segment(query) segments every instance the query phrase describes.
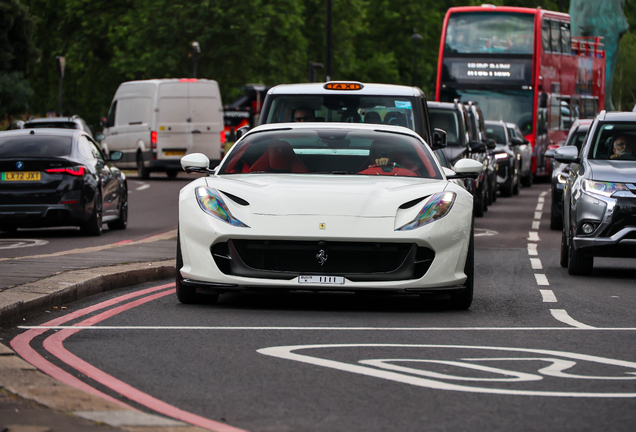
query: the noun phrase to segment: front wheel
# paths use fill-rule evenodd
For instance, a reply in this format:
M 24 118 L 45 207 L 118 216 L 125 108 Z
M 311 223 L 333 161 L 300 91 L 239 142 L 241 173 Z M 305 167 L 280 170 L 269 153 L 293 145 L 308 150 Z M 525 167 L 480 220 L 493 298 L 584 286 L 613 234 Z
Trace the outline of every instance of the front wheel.
M 122 229 L 126 229 L 127 225 L 128 209 L 128 204 L 127 189 L 124 189 L 123 195 L 120 199 L 120 205 L 118 215 L 118 219 L 112 222 L 108 222 L 109 229 L 113 230 Z
M 469 245 L 464 271 L 467 276 L 464 289 L 456 293 L 451 294 L 450 305 L 452 309 L 461 310 L 468 309 L 471 305 L 473 300 L 474 284 L 474 225 L 471 229 Z
M 521 182 L 524 187 L 531 187 L 533 183 L 533 175 L 531 171 L 527 176 L 522 177 L 522 178 Z
M 562 234 L 560 252 L 560 263 L 561 267 L 566 268 L 568 267 L 569 253 L 565 231 L 566 230 L 562 230 Z
M 573 245 L 573 241 L 571 240 L 569 245 L 568 256 L 569 254 L 568 265 L 568 274 L 573 275 L 590 275 L 593 269 L 593 265 L 594 257 L 585 255 L 581 250 L 576 250 Z

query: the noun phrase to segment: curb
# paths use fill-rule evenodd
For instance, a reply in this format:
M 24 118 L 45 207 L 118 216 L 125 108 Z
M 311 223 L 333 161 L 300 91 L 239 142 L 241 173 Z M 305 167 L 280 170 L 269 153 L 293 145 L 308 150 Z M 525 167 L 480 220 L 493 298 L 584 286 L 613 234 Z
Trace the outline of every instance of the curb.
M 71 271 L 1 291 L 0 296 L 0 325 L 15 323 L 20 321 L 27 316 L 92 295 L 149 281 L 169 278 L 175 276 L 176 266 L 175 259 L 149 263 L 145 262 L 101 267 Z

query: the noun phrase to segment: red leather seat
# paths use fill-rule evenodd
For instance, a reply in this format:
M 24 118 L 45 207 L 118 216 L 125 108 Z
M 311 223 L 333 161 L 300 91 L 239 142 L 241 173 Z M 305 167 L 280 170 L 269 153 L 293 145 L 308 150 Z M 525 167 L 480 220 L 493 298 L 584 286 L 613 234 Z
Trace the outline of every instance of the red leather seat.
M 291 145 L 287 141 L 279 140 L 269 144 L 267 149 L 263 154 L 250 168 L 248 172 L 254 172 L 258 171 L 271 172 L 300 173 L 308 173 L 309 171 L 295 153 Z

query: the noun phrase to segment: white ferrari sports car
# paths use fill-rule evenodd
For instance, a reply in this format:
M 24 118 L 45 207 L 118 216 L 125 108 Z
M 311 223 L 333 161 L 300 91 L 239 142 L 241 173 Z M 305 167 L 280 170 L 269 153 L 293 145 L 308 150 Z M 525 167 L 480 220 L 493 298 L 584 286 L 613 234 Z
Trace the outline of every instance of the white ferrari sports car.
M 459 160 L 452 171 L 442 167 L 426 143 L 414 132 L 404 127 L 372 124 L 328 123 L 287 123 L 258 126 L 242 136 L 215 169 L 209 169 L 209 161 L 203 154 L 190 154 L 180 160 L 185 171 L 207 173 L 180 190 L 176 287 L 177 297 L 182 303 L 215 302 L 220 294 L 235 291 L 333 291 L 411 294 L 448 293 L 452 308 L 465 309 L 471 305 L 473 294 L 474 247 L 473 240 L 473 198 L 456 179 L 477 177 L 483 168 L 483 164 L 471 159 Z

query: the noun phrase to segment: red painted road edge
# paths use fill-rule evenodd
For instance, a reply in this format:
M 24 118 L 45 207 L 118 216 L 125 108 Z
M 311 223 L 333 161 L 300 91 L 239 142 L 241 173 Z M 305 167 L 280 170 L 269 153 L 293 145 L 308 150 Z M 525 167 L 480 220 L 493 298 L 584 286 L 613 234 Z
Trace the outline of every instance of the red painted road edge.
M 187 412 L 168 404 L 140 391 L 94 367 L 71 353 L 63 347 L 63 341 L 82 329 L 64 329 L 46 338 L 43 343 L 44 348 L 66 364 L 83 373 L 92 379 L 110 388 L 116 392 L 138 403 L 166 416 L 217 432 L 246 432 L 246 431 Z M 131 407 L 107 395 L 102 393 L 53 365 L 38 354 L 29 346 L 32 339 L 48 331 L 48 329 L 31 329 L 13 339 L 10 344 L 18 354 L 42 371 L 70 386 L 80 389 L 114 402 L 131 409 Z M 121 296 L 75 312 L 43 324 L 41 326 L 57 326 L 74 319 L 79 318 L 93 312 L 133 298 L 165 289 L 174 286 L 174 283 L 146 289 L 135 293 Z M 167 295 L 174 294 L 175 290 L 169 290 L 153 294 L 106 311 L 73 325 L 75 326 L 91 326 L 118 314 Z

